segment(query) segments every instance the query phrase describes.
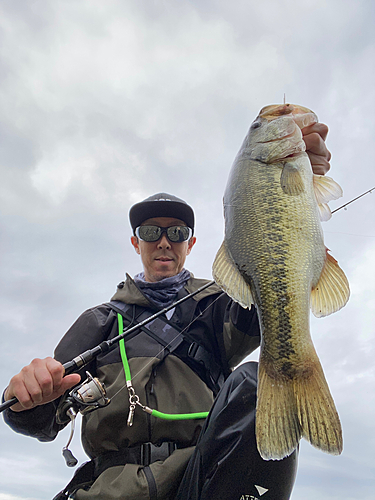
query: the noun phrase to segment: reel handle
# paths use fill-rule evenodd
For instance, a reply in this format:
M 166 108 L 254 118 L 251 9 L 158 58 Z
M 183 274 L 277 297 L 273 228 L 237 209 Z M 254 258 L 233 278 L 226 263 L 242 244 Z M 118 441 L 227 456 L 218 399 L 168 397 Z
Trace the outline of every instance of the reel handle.
M 74 467 L 77 465 L 78 461 L 74 456 L 70 450 L 66 448 L 65 447 L 62 451 L 62 453 L 68 467 Z

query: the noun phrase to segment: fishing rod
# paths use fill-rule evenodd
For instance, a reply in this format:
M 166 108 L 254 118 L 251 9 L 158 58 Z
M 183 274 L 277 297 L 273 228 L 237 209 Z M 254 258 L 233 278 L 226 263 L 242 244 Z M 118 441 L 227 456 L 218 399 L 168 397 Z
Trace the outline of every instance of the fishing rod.
M 332 214 L 343 208 L 344 208 L 348 205 L 362 197 L 369 193 L 372 193 L 373 190 L 375 190 L 375 187 L 373 187 L 373 188 L 365 192 L 353 199 L 348 202 L 347 203 L 332 211 L 331 212 Z
M 67 362 L 63 365 L 66 375 L 76 372 L 85 366 L 99 355 L 99 354 L 107 352 L 115 345 L 120 342 L 120 340 L 139 329 L 163 314 L 164 314 L 185 301 L 203 291 L 214 284 L 214 280 L 207 283 L 195 291 L 182 298 L 147 318 L 133 327 L 123 332 L 123 334 L 117 336 L 110 340 L 103 341 L 103 342 L 95 347 L 80 354 L 72 360 Z M 369 190 L 365 192 L 336 209 L 331 212 L 332 214 L 336 212 L 371 192 L 375 190 L 375 186 Z M 18 399 L 14 397 L 0 405 L 0 413 L 18 403 Z
M 69 361 L 63 364 L 63 367 L 66 375 L 74 373 L 84 367 L 99 355 L 99 354 L 107 352 L 122 339 L 126 336 L 139 329 L 160 316 L 164 314 L 185 301 L 203 291 L 214 284 L 216 283 L 213 279 L 201 287 L 154 314 L 132 327 L 126 330 L 121 334 L 109 340 L 105 340 L 93 348 L 86 351 Z M 18 399 L 14 397 L 0 405 L 0 413 L 18 403 Z

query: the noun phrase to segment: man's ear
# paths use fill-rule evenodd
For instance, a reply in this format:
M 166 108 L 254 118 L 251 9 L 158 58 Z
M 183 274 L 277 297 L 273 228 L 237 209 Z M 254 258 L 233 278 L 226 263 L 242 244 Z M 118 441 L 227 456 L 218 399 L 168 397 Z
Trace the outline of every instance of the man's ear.
M 194 237 L 190 238 L 189 243 L 188 241 L 187 255 L 189 255 L 192 249 L 196 242 L 196 237 L 192 236 Z
M 131 238 L 131 242 L 133 246 L 134 247 L 137 254 L 140 254 L 139 241 L 137 237 L 133 235 Z

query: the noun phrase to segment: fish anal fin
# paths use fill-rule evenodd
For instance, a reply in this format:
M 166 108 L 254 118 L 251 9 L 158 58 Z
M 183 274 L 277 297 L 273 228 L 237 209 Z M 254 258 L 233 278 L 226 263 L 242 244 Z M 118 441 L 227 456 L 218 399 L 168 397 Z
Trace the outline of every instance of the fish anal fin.
M 239 303 L 242 307 L 250 309 L 254 301 L 249 284 L 245 281 L 234 262 L 227 249 L 224 241 L 218 251 L 213 264 L 213 277 L 217 284 L 235 301 Z
M 280 181 L 281 187 L 284 193 L 293 196 L 299 195 L 304 192 L 305 188 L 303 180 L 299 171 L 292 163 L 286 162 L 284 165 L 281 175 Z
M 350 295 L 349 283 L 345 274 L 339 266 L 337 261 L 329 254 L 327 249 L 326 254 L 326 260 L 321 275 L 317 284 L 311 291 L 310 301 L 312 313 L 317 317 L 325 317 L 337 311 L 346 305 Z

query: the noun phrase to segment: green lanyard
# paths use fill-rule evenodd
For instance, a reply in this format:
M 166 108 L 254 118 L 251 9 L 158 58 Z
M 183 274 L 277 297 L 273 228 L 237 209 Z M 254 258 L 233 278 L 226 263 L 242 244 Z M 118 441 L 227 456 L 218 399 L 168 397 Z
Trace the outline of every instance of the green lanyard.
M 176 420 L 199 419 L 203 419 L 208 416 L 209 412 L 204 412 L 181 414 L 166 414 L 141 404 L 139 398 L 136 394 L 132 385 L 130 368 L 126 352 L 124 339 L 119 340 L 120 352 L 125 374 L 126 384 L 129 394 L 129 399 L 130 407 L 128 421 L 127 420 L 128 426 L 132 426 L 133 420 L 134 412 L 137 405 L 141 407 L 143 411 L 155 417 L 167 420 Z M 123 332 L 123 316 L 119 313 L 117 314 L 118 320 L 118 328 L 120 336 Z

